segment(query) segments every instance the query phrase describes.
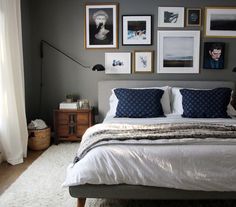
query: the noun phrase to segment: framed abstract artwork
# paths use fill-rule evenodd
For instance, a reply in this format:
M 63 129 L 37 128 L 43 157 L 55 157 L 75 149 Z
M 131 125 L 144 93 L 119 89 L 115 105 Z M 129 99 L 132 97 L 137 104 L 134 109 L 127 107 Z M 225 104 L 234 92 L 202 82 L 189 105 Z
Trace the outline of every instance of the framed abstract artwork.
M 118 46 L 118 4 L 116 3 L 106 3 L 108 4 L 103 3 L 93 4 L 88 3 L 86 4 L 85 5 L 85 48 L 89 49 L 96 48 L 117 48 Z
M 223 69 L 224 67 L 224 61 L 225 47 L 225 43 L 223 42 L 205 42 L 204 45 L 204 57 L 203 68 L 208 69 Z
M 206 7 L 205 10 L 205 36 L 208 37 L 230 38 L 236 38 L 236 7 Z
M 105 53 L 105 73 L 108 74 L 130 74 L 131 72 L 131 53 L 129 52 L 119 52 L 117 53 L 114 52 L 110 53 Z
M 200 31 L 192 31 L 194 30 L 189 31 L 183 30 L 185 31 L 158 31 L 157 38 L 158 43 L 157 50 L 157 73 L 199 73 L 199 59 L 200 35 Z
M 123 15 L 122 18 L 122 44 L 125 45 L 151 45 L 152 43 L 152 16 L 150 15 L 143 16 L 141 15 L 137 15 L 133 16 L 129 15 Z
M 133 72 L 136 73 L 152 73 L 153 71 L 153 51 L 145 50 L 141 51 L 142 50 L 138 51 L 134 51 L 134 65 Z
M 186 26 L 201 26 L 201 9 L 199 8 L 187 8 L 186 11 Z
M 158 7 L 158 27 L 184 27 L 184 7 Z

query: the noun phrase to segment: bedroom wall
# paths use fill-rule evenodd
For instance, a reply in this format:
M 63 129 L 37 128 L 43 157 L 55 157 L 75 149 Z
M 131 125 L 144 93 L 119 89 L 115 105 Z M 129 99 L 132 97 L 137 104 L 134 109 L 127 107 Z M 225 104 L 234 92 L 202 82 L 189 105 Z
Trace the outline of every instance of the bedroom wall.
M 201 31 L 200 74 L 156 74 L 156 56 L 154 56 L 154 74 L 148 74 L 108 75 L 103 72 L 95 72 L 84 69 L 55 51 L 47 47 L 44 48 L 45 54 L 43 61 L 43 82 L 41 108 L 40 105 L 40 70 L 41 64 L 39 48 L 40 48 L 40 40 L 43 39 L 51 43 L 86 65 L 104 64 L 104 53 L 108 51 L 131 51 L 141 49 L 151 49 L 156 51 L 157 41 L 156 42 L 157 24 L 157 12 L 158 6 L 170 6 L 199 7 L 203 9 L 206 6 L 236 6 L 236 0 L 191 0 L 180 0 L 176 1 L 166 0 L 118 0 L 119 4 L 119 49 L 102 49 L 92 50 L 84 49 L 84 1 L 80 0 L 22 0 L 23 47 L 24 46 L 26 99 L 28 121 L 37 118 L 43 118 L 50 125 L 52 125 L 52 119 L 53 109 L 57 108 L 59 103 L 64 100 L 67 93 L 72 93 L 77 94 L 82 98 L 86 98 L 90 100 L 91 105 L 97 107 L 97 83 L 102 80 L 123 79 L 132 79 L 137 80 L 141 79 L 150 80 L 228 80 L 236 81 L 236 73 L 232 73 L 232 68 L 236 66 L 235 53 L 236 55 L 236 39 L 231 39 L 203 38 L 203 26 L 195 28 L 186 26 L 183 30 L 200 29 Z M 150 46 L 122 46 L 121 41 L 121 15 L 139 15 L 141 14 L 149 14 L 153 15 L 153 44 Z M 212 70 L 202 69 L 203 59 L 203 45 L 204 41 L 221 41 L 226 43 L 225 65 L 225 69 L 221 70 Z M 98 0 L 90 2 L 108 2 Z

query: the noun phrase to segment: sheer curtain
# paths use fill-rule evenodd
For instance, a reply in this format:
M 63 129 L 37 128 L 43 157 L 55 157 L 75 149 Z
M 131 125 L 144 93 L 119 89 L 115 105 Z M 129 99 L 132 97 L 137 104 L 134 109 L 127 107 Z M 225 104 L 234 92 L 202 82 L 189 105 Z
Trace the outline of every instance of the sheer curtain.
M 27 153 L 27 138 L 28 140 L 27 125 L 25 111 L 24 86 L 23 60 L 22 45 L 21 17 L 20 0 L 0 0 L 0 148 L 6 161 L 13 165 L 23 162 L 23 157 L 26 157 Z

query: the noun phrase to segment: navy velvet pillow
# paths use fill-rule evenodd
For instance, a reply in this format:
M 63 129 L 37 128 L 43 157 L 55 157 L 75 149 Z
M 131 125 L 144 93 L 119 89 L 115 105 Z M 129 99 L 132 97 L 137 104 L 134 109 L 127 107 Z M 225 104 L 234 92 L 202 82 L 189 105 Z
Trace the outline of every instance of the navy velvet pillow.
M 132 89 L 118 88 L 114 90 L 114 92 L 118 100 L 118 103 L 116 111 L 116 117 L 120 117 L 139 118 L 144 118 L 157 117 L 164 116 L 162 106 L 160 101 L 164 92 L 163 90 L 157 89 Z
M 227 107 L 230 101 L 231 97 L 231 91 L 233 91 L 229 88 L 215 88 L 217 89 L 207 90 L 197 90 L 185 89 L 181 89 L 180 92 L 181 93 L 183 98 L 182 101 L 183 108 L 183 112 L 182 116 L 184 117 L 193 118 L 230 118 L 227 113 Z

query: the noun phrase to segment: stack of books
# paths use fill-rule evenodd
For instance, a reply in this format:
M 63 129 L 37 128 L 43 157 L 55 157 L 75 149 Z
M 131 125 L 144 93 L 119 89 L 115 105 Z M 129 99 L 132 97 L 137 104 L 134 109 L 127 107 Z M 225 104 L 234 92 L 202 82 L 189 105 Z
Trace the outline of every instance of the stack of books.
M 73 102 L 69 103 L 67 102 L 63 102 L 59 104 L 59 109 L 78 109 L 78 103 L 77 102 Z

